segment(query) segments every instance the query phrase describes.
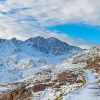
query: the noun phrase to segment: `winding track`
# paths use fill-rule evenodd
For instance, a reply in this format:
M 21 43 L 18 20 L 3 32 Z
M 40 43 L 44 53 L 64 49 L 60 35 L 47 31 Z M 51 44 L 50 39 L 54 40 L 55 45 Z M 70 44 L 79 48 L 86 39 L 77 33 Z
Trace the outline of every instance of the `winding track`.
M 100 84 L 98 83 L 96 78 L 92 71 L 88 70 L 85 71 L 85 75 L 87 82 L 86 80 L 86 85 L 79 90 L 73 92 L 73 93 L 68 94 L 62 98 L 64 99 L 62 100 L 100 100 Z

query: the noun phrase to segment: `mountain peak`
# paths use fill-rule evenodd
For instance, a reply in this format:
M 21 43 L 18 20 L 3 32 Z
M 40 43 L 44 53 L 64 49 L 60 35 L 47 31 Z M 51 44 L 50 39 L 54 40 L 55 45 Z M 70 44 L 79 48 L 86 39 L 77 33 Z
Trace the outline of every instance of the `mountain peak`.
M 15 37 L 11 39 L 12 42 L 17 43 L 18 41 Z
M 55 41 L 61 41 L 59 39 L 54 37 L 50 37 L 49 39 L 48 37 L 48 40 Z
M 44 40 L 44 37 L 38 36 L 36 37 L 32 37 L 25 41 L 30 41 L 39 40 L 37 41 L 41 40 Z
M 29 39 L 25 41 L 26 43 L 27 44 L 33 48 L 36 48 L 34 49 L 38 50 L 43 53 L 48 54 L 57 55 L 61 55 L 65 54 L 70 53 L 74 50 L 74 51 L 77 50 L 75 51 L 80 50 L 82 49 L 79 48 L 74 46 L 70 46 L 70 45 L 64 42 L 63 42 L 60 40 L 54 37 L 46 38 L 38 36 L 38 37 L 33 38 L 29 38 Z
M 14 37 L 10 40 L 13 41 L 18 40 Z

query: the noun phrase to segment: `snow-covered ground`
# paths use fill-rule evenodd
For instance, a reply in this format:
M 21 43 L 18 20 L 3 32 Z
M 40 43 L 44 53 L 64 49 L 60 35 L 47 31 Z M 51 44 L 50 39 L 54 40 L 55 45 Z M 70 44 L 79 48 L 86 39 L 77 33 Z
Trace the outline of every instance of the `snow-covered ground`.
M 92 71 L 88 70 L 85 71 L 85 75 L 87 82 L 86 80 L 86 85 L 80 89 L 71 93 L 68 94 L 63 97 L 63 100 L 100 100 L 100 86 L 97 79 Z
M 78 86 L 81 86 L 81 84 L 74 84 L 72 85 L 66 86 L 62 86 L 60 91 L 57 92 L 57 91 L 51 88 L 47 88 L 43 91 L 37 92 L 38 93 L 33 93 L 33 99 L 31 100 L 60 100 L 56 98 L 60 98 L 60 95 L 63 94 L 64 96 L 64 93 L 68 93 L 77 89 Z M 62 97 L 61 96 L 61 98 L 62 98 Z

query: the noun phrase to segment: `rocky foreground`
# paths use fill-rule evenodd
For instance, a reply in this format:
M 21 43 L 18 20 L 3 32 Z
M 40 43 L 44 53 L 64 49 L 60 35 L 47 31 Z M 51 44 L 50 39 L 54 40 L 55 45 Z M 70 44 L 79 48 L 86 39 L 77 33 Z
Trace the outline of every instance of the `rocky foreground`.
M 57 78 L 52 79 L 52 76 L 48 78 L 48 77 L 42 80 L 41 80 L 36 79 L 34 83 L 34 79 L 31 79 L 27 81 L 22 82 L 18 82 L 11 84 L 9 84 L 5 87 L 9 87 L 8 89 L 3 91 L 4 92 L 1 92 L 0 100 L 31 100 L 33 97 L 33 100 L 40 100 L 40 99 L 42 100 L 42 96 L 44 96 L 41 94 L 45 93 L 45 90 L 48 89 L 52 92 L 53 96 L 51 97 L 47 97 L 46 96 L 47 100 L 49 99 L 53 99 L 57 100 L 69 92 L 73 91 L 77 89 L 83 85 L 85 83 L 84 78 L 82 74 L 84 72 L 80 71 L 65 71 L 60 73 L 59 72 L 58 76 L 55 77 Z M 3 87 L 2 84 L 1 86 Z M 41 77 L 42 79 L 42 76 Z

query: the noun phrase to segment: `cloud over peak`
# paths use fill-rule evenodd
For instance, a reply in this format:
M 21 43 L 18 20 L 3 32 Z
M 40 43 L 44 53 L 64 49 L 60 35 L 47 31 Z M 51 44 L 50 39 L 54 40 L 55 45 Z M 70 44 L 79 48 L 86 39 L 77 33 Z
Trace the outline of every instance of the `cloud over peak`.
M 45 27 L 59 24 L 70 23 L 84 23 L 94 25 L 100 25 L 100 15 L 99 11 L 100 7 L 100 1 L 98 0 L 0 0 L 0 37 L 3 38 L 9 38 L 16 37 L 21 39 L 25 39 L 29 37 L 39 35 L 41 34 L 45 36 L 49 33 L 45 33 L 41 32 Z

